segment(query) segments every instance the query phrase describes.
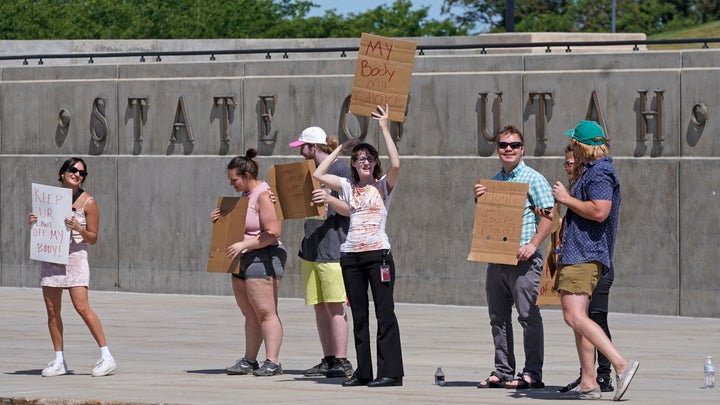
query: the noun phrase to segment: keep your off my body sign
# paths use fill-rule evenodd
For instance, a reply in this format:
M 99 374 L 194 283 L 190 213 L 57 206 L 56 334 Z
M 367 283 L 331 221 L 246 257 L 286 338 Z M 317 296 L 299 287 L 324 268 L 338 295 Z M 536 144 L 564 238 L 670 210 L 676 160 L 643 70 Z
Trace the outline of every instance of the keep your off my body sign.
M 72 193 L 70 189 L 32 183 L 32 210 L 38 218 L 31 230 L 30 259 L 61 264 L 67 264 L 68 260 L 71 231 L 65 224 L 65 218 L 72 217 Z
M 417 44 L 412 41 L 395 39 L 363 33 L 361 37 L 351 97 L 350 112 L 356 114 L 364 116 L 371 116 L 377 105 L 389 104 L 390 114 L 390 120 L 397 122 L 404 122 L 410 87 L 413 66 Z

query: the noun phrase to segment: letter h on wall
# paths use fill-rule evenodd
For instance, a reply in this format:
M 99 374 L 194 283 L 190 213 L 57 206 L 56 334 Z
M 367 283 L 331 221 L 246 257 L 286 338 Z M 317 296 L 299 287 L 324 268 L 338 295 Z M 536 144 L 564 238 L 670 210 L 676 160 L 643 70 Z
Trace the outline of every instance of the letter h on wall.
M 663 128 L 662 126 L 663 112 L 664 90 L 655 90 L 656 111 L 648 110 L 647 94 L 649 90 L 643 89 L 638 91 L 639 95 L 639 112 L 641 116 L 640 121 L 640 131 L 638 135 L 638 141 L 645 142 L 648 140 L 648 121 L 655 117 L 656 129 L 654 136 L 654 141 L 659 142 L 664 142 Z

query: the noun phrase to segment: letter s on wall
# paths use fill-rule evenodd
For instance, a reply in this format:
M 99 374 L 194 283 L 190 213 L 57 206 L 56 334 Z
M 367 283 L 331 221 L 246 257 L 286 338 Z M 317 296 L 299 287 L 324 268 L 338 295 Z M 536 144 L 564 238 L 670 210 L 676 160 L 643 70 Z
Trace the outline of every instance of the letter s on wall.
M 94 99 L 92 106 L 92 110 L 90 122 L 90 132 L 93 140 L 99 143 L 104 141 L 107 137 L 108 127 L 107 119 L 105 113 L 105 108 L 107 104 L 107 98 L 104 96 L 99 96 Z

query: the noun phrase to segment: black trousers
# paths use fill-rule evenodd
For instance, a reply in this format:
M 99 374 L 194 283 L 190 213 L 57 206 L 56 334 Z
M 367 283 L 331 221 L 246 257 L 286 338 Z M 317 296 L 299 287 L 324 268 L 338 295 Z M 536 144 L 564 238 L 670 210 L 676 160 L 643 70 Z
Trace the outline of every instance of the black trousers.
M 340 260 L 347 295 L 350 303 L 353 320 L 353 328 L 357 362 L 355 376 L 362 379 L 373 379 L 373 371 L 369 329 L 369 300 L 367 292 L 369 283 L 372 294 L 377 322 L 377 378 L 386 377 L 400 377 L 404 375 L 399 327 L 394 310 L 394 303 L 393 294 L 395 279 L 395 266 L 391 253 L 387 250 L 377 250 L 365 252 L 343 254 Z M 383 283 L 380 278 L 380 266 L 384 263 L 389 267 L 391 280 Z
M 602 328 L 606 336 L 610 339 L 612 339 L 607 320 L 609 307 L 609 297 L 610 289 L 613 283 L 613 278 L 605 275 L 600 278 L 596 287 L 593 292 L 589 307 L 589 317 Z M 611 370 L 611 363 L 600 351 L 596 350 L 598 367 L 597 368 L 597 376 L 610 380 Z

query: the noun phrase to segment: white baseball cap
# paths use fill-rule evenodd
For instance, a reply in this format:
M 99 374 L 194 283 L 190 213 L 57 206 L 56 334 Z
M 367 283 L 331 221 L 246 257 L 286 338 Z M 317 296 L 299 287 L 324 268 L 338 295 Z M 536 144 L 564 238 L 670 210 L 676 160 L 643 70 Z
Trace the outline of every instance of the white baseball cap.
M 298 140 L 289 143 L 289 147 L 297 147 L 301 146 L 306 143 L 313 144 L 326 144 L 326 138 L 327 136 L 325 132 L 322 128 L 315 126 L 309 127 L 303 130 Z

